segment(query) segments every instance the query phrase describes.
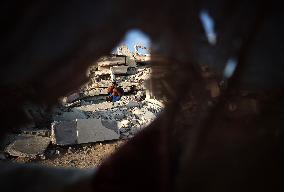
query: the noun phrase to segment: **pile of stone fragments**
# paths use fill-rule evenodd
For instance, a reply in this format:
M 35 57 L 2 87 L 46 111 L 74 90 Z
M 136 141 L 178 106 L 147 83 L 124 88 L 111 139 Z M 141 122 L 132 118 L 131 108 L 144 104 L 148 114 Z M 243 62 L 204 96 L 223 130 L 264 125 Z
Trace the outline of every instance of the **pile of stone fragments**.
M 12 156 L 34 158 L 39 156 L 43 156 L 45 150 L 50 146 L 67 146 L 88 143 L 100 142 L 109 140 L 126 139 L 133 137 L 135 134 L 148 125 L 161 113 L 164 107 L 163 102 L 157 100 L 152 97 L 147 89 L 147 82 L 151 73 L 151 68 L 148 66 L 138 66 L 136 74 L 132 75 L 125 75 L 117 76 L 116 80 L 120 86 L 124 89 L 125 95 L 117 102 L 108 102 L 105 100 L 107 87 L 111 85 L 111 80 L 101 78 L 93 74 L 89 74 L 91 78 L 90 82 L 79 90 L 61 99 L 60 105 L 56 106 L 52 111 L 48 123 L 39 128 L 36 124 L 30 125 L 21 129 L 18 133 L 8 135 L 1 145 L 1 150 Z

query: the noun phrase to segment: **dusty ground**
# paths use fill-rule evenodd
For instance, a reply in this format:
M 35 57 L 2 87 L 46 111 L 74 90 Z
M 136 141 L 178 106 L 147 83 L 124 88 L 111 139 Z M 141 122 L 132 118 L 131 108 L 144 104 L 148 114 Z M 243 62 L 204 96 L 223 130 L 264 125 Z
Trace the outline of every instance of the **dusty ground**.
M 53 147 L 47 150 L 43 158 L 32 159 L 28 158 L 23 158 L 19 157 L 12 159 L 13 162 L 22 163 L 35 163 L 47 166 L 63 167 L 84 168 L 91 168 L 96 167 L 102 163 L 104 159 L 105 159 L 119 148 L 126 140 L 119 140 L 117 141 L 107 142 L 76 146 L 66 147 Z

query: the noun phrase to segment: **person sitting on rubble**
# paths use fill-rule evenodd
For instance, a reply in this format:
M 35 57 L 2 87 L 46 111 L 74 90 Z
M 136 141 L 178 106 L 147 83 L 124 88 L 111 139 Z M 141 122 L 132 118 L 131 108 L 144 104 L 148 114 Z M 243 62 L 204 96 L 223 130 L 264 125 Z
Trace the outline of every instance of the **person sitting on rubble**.
M 118 101 L 120 100 L 124 93 L 123 88 L 119 86 L 117 86 L 119 85 L 115 82 L 114 81 L 110 87 L 108 87 L 108 97 L 106 99 L 107 101 L 111 101 L 113 102 Z

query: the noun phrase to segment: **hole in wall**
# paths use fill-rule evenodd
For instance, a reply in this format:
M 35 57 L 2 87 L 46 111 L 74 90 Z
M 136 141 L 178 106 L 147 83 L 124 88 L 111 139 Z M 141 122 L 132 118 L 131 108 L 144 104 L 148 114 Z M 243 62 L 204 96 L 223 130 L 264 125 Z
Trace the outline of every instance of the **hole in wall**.
M 100 58 L 89 67 L 87 74 L 89 78 L 89 82 L 74 92 L 60 99 L 60 104 L 53 109 L 49 119 L 50 127 L 43 128 L 42 132 L 34 133 L 34 129 L 39 130 L 36 124 L 29 127 L 33 135 L 43 136 L 43 132 L 47 131 L 53 143 L 36 155 L 16 159 L 16 161 L 29 161 L 36 156 L 42 164 L 50 166 L 76 167 L 81 168 L 93 167 L 99 165 L 106 157 L 112 153 L 123 143 L 134 136 L 157 118 L 164 108 L 164 103 L 153 96 L 150 84 L 150 79 L 152 70 L 151 55 L 151 40 L 146 34 L 139 30 L 134 29 L 127 32 L 119 44 L 113 49 L 109 55 L 105 55 Z M 29 135 L 29 129 L 25 132 Z

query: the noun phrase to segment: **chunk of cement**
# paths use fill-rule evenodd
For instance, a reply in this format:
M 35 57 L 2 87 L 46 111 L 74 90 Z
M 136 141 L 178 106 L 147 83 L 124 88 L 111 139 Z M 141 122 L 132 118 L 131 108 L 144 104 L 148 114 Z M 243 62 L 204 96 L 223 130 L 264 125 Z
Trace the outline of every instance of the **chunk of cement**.
M 77 142 L 77 137 L 76 122 L 74 121 L 65 121 L 61 122 L 56 122 L 52 123 L 52 142 L 53 144 L 62 145 L 67 145 L 76 144 Z
M 38 155 L 43 154 L 50 142 L 50 138 L 48 137 L 44 137 L 32 135 L 18 135 L 15 139 L 15 140 L 10 143 L 6 148 L 5 151 L 11 155 L 13 156 L 26 157 L 34 158 L 35 157 Z
M 101 119 L 97 119 L 77 119 L 76 121 L 54 122 L 52 125 L 52 143 L 59 145 L 67 145 L 87 143 L 95 142 L 99 141 L 112 140 L 119 139 L 119 130 L 116 121 L 102 121 Z
M 99 119 L 78 119 L 77 122 L 77 126 L 78 140 L 77 140 L 79 144 L 84 143 L 96 142 L 100 141 L 111 140 L 119 139 L 119 131 L 114 131 L 115 129 L 118 130 L 117 125 L 113 124 L 112 126 L 108 127 L 103 125 L 101 120 Z

